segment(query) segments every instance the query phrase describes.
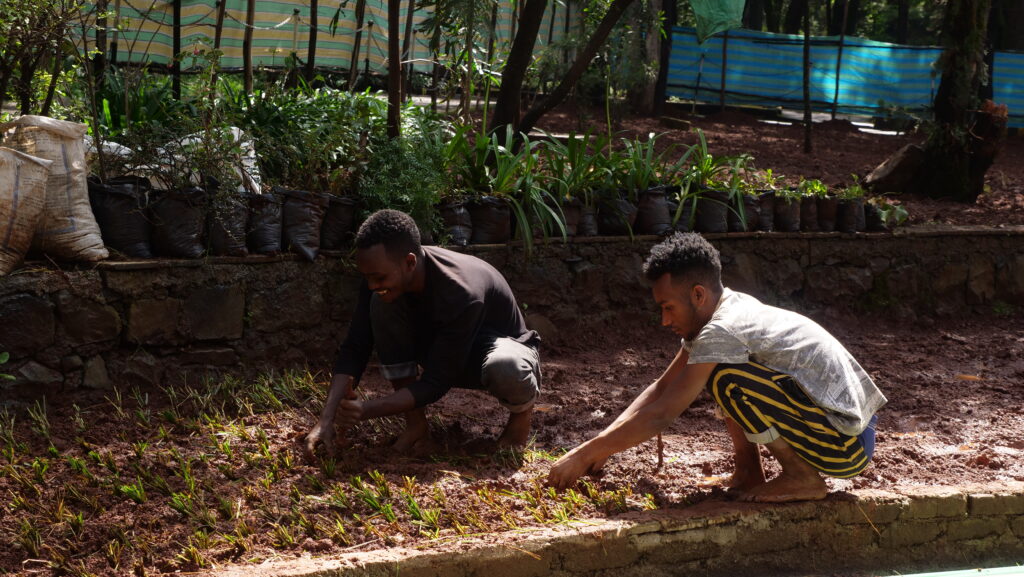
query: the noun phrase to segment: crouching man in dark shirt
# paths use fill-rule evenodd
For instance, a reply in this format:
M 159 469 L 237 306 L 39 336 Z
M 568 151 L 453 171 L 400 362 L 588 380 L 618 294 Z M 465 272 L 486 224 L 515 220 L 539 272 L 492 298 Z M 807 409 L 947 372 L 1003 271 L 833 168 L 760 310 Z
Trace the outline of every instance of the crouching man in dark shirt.
M 479 258 L 431 246 L 421 246 L 418 228 L 411 217 L 399 211 L 383 210 L 371 215 L 357 232 L 355 262 L 364 280 L 347 336 L 339 349 L 328 397 L 317 425 L 305 437 L 306 458 L 312 459 L 316 445 L 322 443 L 327 456 L 335 453 L 336 423 L 343 431 L 362 420 L 404 413 L 407 427 L 394 443 L 395 450 L 407 451 L 429 434 L 424 407 L 440 399 L 452 387 L 483 389 L 511 412 L 498 443 L 500 447 L 523 446 L 529 438 L 533 406 L 540 387 L 539 336 L 528 329 L 509 286 L 498 270 Z M 383 374 L 394 386 L 393 394 L 364 401 L 355 400 L 351 390 L 357 385 L 375 345 Z

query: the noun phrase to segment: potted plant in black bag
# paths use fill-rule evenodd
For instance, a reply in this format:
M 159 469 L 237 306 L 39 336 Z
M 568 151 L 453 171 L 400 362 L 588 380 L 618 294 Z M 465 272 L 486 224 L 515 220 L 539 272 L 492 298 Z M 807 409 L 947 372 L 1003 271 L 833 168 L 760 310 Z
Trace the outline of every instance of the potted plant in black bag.
M 745 164 L 750 158 L 745 155 L 734 157 L 723 156 L 717 157 L 709 152 L 703 130 L 697 129 L 698 142 L 689 154 L 690 159 L 689 170 L 685 178 L 689 186 L 689 192 L 695 196 L 695 214 L 693 228 L 696 232 L 713 233 L 723 233 L 728 231 L 727 215 L 729 210 L 731 194 L 727 184 L 734 166 Z
M 757 190 L 746 180 L 746 157 L 740 157 L 734 160 L 728 184 L 730 195 L 730 209 L 727 215 L 728 232 L 750 232 L 758 229 L 760 217 L 760 202 Z
M 758 231 L 770 232 L 774 230 L 774 208 L 776 192 L 783 187 L 781 183 L 783 176 L 775 174 L 772 169 L 755 172 L 753 179 L 755 191 L 758 201 L 759 218 L 758 223 Z
M 567 236 L 593 236 L 597 234 L 596 224 L 597 190 L 609 180 L 610 170 L 603 162 L 599 152 L 607 146 L 607 138 L 596 136 L 588 131 L 581 135 L 571 134 L 563 141 L 548 134 L 540 149 L 545 186 L 561 206 Z M 580 227 L 585 212 L 590 216 L 588 225 Z
M 818 211 L 821 204 L 820 200 L 827 195 L 828 191 L 827 186 L 818 179 L 801 179 L 797 187 L 801 194 L 800 203 L 801 203 L 800 214 L 800 230 L 804 232 L 817 232 L 821 229 L 819 223 L 820 219 Z
M 841 189 L 838 194 L 838 201 L 836 231 L 851 233 L 865 230 L 866 226 L 864 211 L 864 204 L 865 190 L 856 175 L 852 175 L 854 183 Z
M 786 187 L 775 191 L 774 206 L 774 230 L 781 232 L 799 232 L 801 220 L 801 206 L 802 194 L 799 188 L 795 187 Z
M 656 145 L 659 136 L 651 132 L 646 141 L 634 140 L 624 140 L 620 186 L 627 191 L 627 195 L 636 202 L 637 216 L 632 229 L 638 234 L 668 235 L 673 231 L 672 216 L 668 202 L 669 183 L 666 178 L 676 173 L 686 163 L 692 148 L 674 163 L 668 160 L 673 154 L 675 148 L 673 144 L 658 153 Z

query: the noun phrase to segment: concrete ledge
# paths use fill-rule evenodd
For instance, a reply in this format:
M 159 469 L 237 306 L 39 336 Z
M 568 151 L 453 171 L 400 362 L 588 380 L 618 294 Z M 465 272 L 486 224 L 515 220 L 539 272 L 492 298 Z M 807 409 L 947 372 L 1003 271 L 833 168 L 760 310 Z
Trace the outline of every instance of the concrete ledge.
M 263 576 L 318 577 L 337 576 L 469 577 L 473 576 L 502 577 L 606 575 L 610 576 L 729 575 L 756 569 L 759 574 L 870 571 L 889 574 L 895 571 L 946 569 L 1014 563 L 1024 559 L 1024 523 L 1019 512 L 1024 505 L 1024 482 L 1011 482 L 995 485 L 972 487 L 926 487 L 902 492 L 864 491 L 833 494 L 823 502 L 765 505 L 709 501 L 687 508 L 628 514 L 612 520 L 600 520 L 501 536 L 502 544 L 495 545 L 495 538 L 425 543 L 422 549 L 393 548 L 377 551 L 343 553 L 327 558 L 310 558 L 220 569 L 203 574 L 220 577 Z

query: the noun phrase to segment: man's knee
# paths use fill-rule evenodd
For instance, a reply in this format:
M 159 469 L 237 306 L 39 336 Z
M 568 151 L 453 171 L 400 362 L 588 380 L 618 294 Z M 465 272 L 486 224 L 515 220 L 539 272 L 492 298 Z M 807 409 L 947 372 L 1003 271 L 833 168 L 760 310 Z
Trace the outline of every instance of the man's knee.
M 481 383 L 491 395 L 495 397 L 505 406 L 514 412 L 529 409 L 539 390 L 540 382 L 539 363 L 536 350 L 510 340 L 504 344 L 499 342 L 485 360 L 481 373 Z

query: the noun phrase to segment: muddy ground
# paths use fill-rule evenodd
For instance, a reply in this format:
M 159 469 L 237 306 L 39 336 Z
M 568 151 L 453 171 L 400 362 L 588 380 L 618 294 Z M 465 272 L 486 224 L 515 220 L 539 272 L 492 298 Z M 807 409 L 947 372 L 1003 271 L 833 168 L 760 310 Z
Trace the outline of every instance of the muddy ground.
M 552 458 L 603 429 L 665 368 L 678 346 L 676 337 L 657 325 L 652 308 L 638 307 L 642 312 L 569 340 L 560 349 L 543 351 L 544 382 L 530 450 L 522 457 L 494 453 L 493 443 L 507 414 L 482 392 L 455 390 L 429 409 L 433 441 L 414 456 L 393 455 L 386 447 L 397 429 L 393 421 L 360 424 L 332 470 L 302 462 L 299 441 L 314 419 L 319 400 L 276 407 L 264 391 L 237 384 L 205 404 L 204 417 L 194 420 L 196 403 L 182 396 L 172 403 L 163 390 L 128 393 L 73 391 L 46 397 L 49 441 L 44 439 L 28 397 L 4 405 L 16 419 L 13 437 L 23 444 L 12 468 L 6 452 L 0 459 L 0 490 L 7 504 L 0 512 L 0 539 L 13 545 L 0 550 L 0 574 L 152 574 L 400 546 L 459 551 L 474 542 L 520 538 L 534 528 L 655 508 L 676 508 L 727 497 L 718 485 L 731 471 L 730 443 L 706 393 L 665 432 L 665 464 L 659 471 L 654 440 L 610 458 L 603 472 L 576 487 L 575 501 L 545 493 L 542 484 Z M 867 487 L 897 492 L 910 487 L 1024 481 L 1024 418 L 1019 409 L 1024 390 L 1024 314 L 921 320 L 917 322 L 836 313 L 817 319 L 850 348 L 890 399 L 879 414 L 877 451 L 873 464 L 858 478 L 828 481 L 832 497 Z M 370 487 L 380 478 L 396 516 L 389 521 L 354 488 L 357 475 Z M 407 492 L 425 509 L 442 510 L 435 526 L 416 519 L 407 504 Z M 389 386 L 372 366 L 361 389 L 364 395 L 384 394 Z M 141 502 L 128 491 L 136 483 L 146 487 Z M 254 414 L 239 409 L 233 399 L 257 405 Z M 779 472 L 773 461 L 766 458 L 768 475 Z M 176 406 L 182 415 L 173 418 L 167 410 Z M 347 532 L 335 530 L 340 519 Z

